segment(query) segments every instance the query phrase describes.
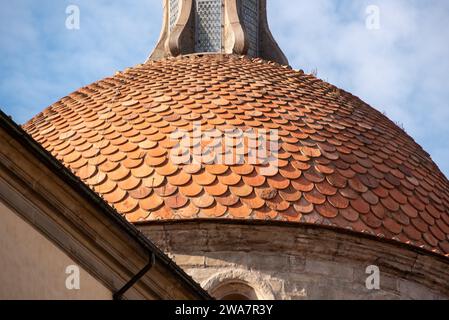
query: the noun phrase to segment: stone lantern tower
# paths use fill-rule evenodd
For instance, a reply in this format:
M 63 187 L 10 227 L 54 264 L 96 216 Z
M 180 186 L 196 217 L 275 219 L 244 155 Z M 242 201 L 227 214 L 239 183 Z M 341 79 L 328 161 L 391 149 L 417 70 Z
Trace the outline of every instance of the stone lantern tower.
M 266 9 L 266 0 L 164 0 L 164 19 L 160 39 L 155 49 L 148 59 L 155 60 L 166 57 L 198 53 L 222 53 L 244 55 L 255 57 L 260 57 L 267 60 L 275 61 L 282 64 L 288 64 L 287 59 L 275 41 L 268 27 Z

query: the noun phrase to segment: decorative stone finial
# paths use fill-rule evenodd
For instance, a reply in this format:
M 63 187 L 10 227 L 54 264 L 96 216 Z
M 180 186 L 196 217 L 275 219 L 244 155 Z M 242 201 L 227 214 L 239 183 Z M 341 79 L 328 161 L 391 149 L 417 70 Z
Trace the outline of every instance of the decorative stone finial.
M 288 61 L 271 34 L 267 21 L 266 0 L 163 0 L 164 16 L 161 34 L 157 45 L 148 60 L 156 60 L 167 57 L 197 53 L 222 53 L 247 55 L 253 57 L 257 57 L 287 65 Z

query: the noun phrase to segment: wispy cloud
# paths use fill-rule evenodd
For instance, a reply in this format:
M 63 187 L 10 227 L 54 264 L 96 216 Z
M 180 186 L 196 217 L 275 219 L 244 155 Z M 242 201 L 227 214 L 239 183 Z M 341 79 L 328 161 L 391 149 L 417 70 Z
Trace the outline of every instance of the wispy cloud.
M 102 78 L 124 68 L 144 61 L 159 34 L 161 21 L 161 2 L 156 0 L 135 0 L 131 2 L 96 0 L 59 1 L 49 0 L 34 1 L 30 0 L 18 0 L 3 6 L 0 15 L 0 106 L 15 117 L 16 122 L 24 122 L 47 106 L 80 87 Z M 68 30 L 65 23 L 67 17 L 66 7 L 71 4 L 79 5 L 81 15 L 80 30 Z
M 316 68 L 320 77 L 355 94 L 400 124 L 426 149 L 445 172 L 449 175 L 449 58 L 449 2 L 437 0 L 293 0 L 268 0 L 270 25 L 275 36 L 294 67 L 310 71 Z M 2 6 L 0 14 L 0 106 L 20 122 L 24 122 L 47 106 L 81 86 L 110 75 L 117 71 L 144 61 L 158 39 L 161 22 L 161 0 L 108 1 L 104 0 L 16 0 Z M 81 30 L 72 31 L 65 28 L 66 8 L 70 4 L 79 5 L 81 12 Z M 365 26 L 367 5 L 377 5 L 380 10 L 380 30 L 368 30 Z
M 449 173 L 449 81 L 449 26 L 447 22 L 449 18 L 449 5 L 448 1 L 380 0 L 375 1 L 357 0 L 342 0 L 338 1 L 324 0 L 309 1 L 305 0 L 280 0 L 270 2 L 270 19 L 273 32 L 290 59 L 292 66 L 310 71 L 316 68 L 320 77 L 355 94 L 379 110 L 385 112 L 393 120 L 402 125 L 411 136 L 428 151 L 445 172 Z M 380 30 L 370 30 L 366 28 L 366 8 L 370 5 L 376 5 L 380 10 Z

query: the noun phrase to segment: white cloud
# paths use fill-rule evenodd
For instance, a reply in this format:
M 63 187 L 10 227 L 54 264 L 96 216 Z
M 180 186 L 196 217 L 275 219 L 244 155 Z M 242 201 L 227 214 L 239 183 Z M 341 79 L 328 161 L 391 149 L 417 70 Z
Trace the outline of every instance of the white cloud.
M 406 0 L 379 0 L 375 1 L 345 0 L 338 1 L 328 0 L 279 0 L 271 2 L 270 20 L 272 29 L 281 46 L 286 52 L 293 66 L 310 71 L 317 67 L 320 77 L 351 92 L 381 111 L 385 111 L 392 120 L 403 124 L 405 128 L 426 150 L 430 152 L 445 171 L 449 174 L 449 138 L 449 80 L 449 29 L 446 22 L 449 17 L 449 2 L 439 0 L 422 2 Z M 368 30 L 365 25 L 366 9 L 367 5 L 377 5 L 380 9 L 381 30 Z

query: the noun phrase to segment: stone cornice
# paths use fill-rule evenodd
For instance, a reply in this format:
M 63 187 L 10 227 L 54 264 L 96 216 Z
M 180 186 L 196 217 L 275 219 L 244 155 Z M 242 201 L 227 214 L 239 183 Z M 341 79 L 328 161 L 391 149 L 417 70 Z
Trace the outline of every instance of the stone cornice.
M 161 248 L 174 255 L 204 252 L 245 252 L 252 253 L 259 252 L 270 253 L 278 256 L 285 255 L 300 256 L 308 259 L 331 260 L 340 263 L 352 262 L 369 265 L 373 264 L 377 266 L 390 277 L 410 281 L 424 286 L 449 297 L 449 261 L 446 257 L 397 242 L 387 240 L 383 241 L 369 235 L 362 235 L 349 231 L 314 225 L 300 225 L 281 222 L 277 223 L 258 221 L 242 221 L 192 220 L 190 221 L 164 221 L 141 224 L 137 227 L 145 234 L 153 239 Z M 196 236 L 189 237 L 190 232 Z M 166 239 L 165 243 L 159 239 Z

